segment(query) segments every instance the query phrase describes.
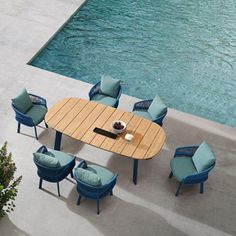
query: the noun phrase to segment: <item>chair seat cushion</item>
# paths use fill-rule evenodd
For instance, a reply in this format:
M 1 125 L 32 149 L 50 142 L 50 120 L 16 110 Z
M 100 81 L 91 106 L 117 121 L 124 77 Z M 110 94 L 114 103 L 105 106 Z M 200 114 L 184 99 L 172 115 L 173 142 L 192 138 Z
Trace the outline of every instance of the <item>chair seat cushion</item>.
M 30 110 L 25 113 L 28 116 L 32 118 L 34 125 L 37 125 L 43 121 L 46 113 L 47 113 L 47 109 L 44 106 L 40 105 L 33 105 Z
M 147 111 L 143 110 L 134 110 L 133 112 L 134 114 L 142 117 L 149 120 L 153 120 L 149 113 Z
M 99 176 L 101 179 L 101 184 L 104 185 L 110 183 L 110 182 L 114 175 L 111 171 L 103 167 L 96 165 L 88 165 L 87 171 L 88 170 Z
M 98 94 L 94 95 L 91 99 L 92 100 L 105 105 L 111 106 L 113 107 L 117 101 L 118 100 L 114 98 L 103 94 Z
M 101 178 L 95 173 L 87 169 L 79 168 L 79 167 L 75 169 L 74 173 L 76 178 L 81 181 L 87 184 L 94 186 L 101 186 Z
M 34 155 L 34 161 L 39 164 L 44 166 L 53 168 L 58 167 L 60 167 L 60 165 L 59 161 L 55 158 L 51 156 L 41 153 L 36 152 L 36 153 L 32 154 Z
M 67 154 L 63 152 L 54 150 L 51 150 L 50 153 L 51 153 L 50 156 L 54 156 L 54 158 L 58 160 L 60 164 L 60 166 L 65 166 L 73 161 L 74 161 L 75 157 Z
M 202 171 L 208 168 L 213 164 L 215 163 L 215 157 L 213 153 L 207 143 L 204 141 L 198 148 L 194 154 L 194 156 L 192 157 L 194 165 L 198 172 Z
M 167 107 L 163 102 L 159 96 L 156 96 L 153 100 L 151 104 L 148 109 L 148 111 L 152 118 L 154 120 L 165 112 L 167 111 Z
M 103 75 L 101 79 L 100 92 L 103 94 L 107 95 L 111 97 L 116 98 L 119 92 L 120 82 L 120 80 L 115 79 L 109 76 L 107 76 Z
M 195 167 L 191 157 L 180 156 L 172 159 L 170 165 L 171 165 L 171 169 L 173 173 L 173 174 L 177 180 L 181 182 L 185 177 L 189 175 L 196 174 L 198 173 Z
M 22 89 L 24 90 L 16 97 L 12 99 L 12 101 L 14 105 L 20 112 L 25 113 L 32 108 L 33 104 L 30 98 L 28 93 L 27 93 L 26 89 Z

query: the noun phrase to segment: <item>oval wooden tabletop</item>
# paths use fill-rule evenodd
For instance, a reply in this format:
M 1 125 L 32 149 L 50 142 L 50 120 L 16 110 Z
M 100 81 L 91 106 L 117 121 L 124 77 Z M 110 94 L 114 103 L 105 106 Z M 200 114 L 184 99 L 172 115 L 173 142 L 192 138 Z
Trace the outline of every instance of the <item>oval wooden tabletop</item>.
M 163 146 L 166 138 L 166 135 L 162 127 L 144 118 L 137 116 L 132 113 L 94 102 L 79 98 L 65 98 L 57 103 L 49 109 L 45 117 L 45 121 L 49 127 L 64 134 L 88 144 L 92 145 L 105 150 L 135 159 L 149 159 L 159 153 Z M 118 136 L 117 139 L 112 139 L 94 132 L 93 130 L 96 126 L 111 132 L 111 123 L 115 120 L 123 120 L 127 125 L 126 132 Z M 134 135 L 132 142 L 127 142 L 124 138 L 126 133 L 130 133 Z

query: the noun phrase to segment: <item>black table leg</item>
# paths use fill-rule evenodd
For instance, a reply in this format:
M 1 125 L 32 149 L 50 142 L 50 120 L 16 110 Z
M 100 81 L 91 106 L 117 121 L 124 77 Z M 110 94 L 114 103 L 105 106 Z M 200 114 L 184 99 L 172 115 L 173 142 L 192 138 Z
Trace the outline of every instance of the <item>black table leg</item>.
M 60 150 L 61 144 L 62 133 L 58 131 L 56 131 L 56 134 L 54 146 L 54 150 Z
M 136 186 L 137 182 L 138 170 L 138 160 L 136 159 L 134 159 L 133 170 L 133 182 Z

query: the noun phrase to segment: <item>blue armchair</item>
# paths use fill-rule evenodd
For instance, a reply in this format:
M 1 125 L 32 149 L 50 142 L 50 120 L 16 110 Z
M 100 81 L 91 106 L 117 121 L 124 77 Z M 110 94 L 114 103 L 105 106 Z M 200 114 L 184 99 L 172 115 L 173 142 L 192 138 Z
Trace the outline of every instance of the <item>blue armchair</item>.
M 112 191 L 114 186 L 115 186 L 117 178 L 117 174 L 113 174 L 112 172 L 107 169 L 97 165 L 87 165 L 87 164 L 83 159 L 74 170 L 74 177 L 77 183 L 77 190 L 79 194 L 77 205 L 79 205 L 82 197 L 90 199 L 96 200 L 97 204 L 97 213 L 98 215 L 100 211 L 99 208 L 99 200 L 109 194 L 112 195 Z
M 37 151 L 37 152 L 33 154 L 34 158 L 33 157 L 34 162 L 36 165 L 38 170 L 37 173 L 40 179 L 39 182 L 39 189 L 43 188 L 42 187 L 43 180 L 50 182 L 57 183 L 58 196 L 60 196 L 60 193 L 59 182 L 66 178 L 70 173 L 72 178 L 73 178 L 73 173 L 72 171 L 75 165 L 75 157 L 62 152 L 53 150 L 49 151 L 48 150 L 45 146 L 41 146 Z
M 36 126 L 44 120 L 45 115 L 47 112 L 47 103 L 45 99 L 39 96 L 33 94 L 27 93 L 27 92 L 25 88 L 16 98 L 12 99 L 12 107 L 15 112 L 15 118 L 18 123 L 17 133 L 20 133 L 20 128 L 21 124 L 32 127 L 34 127 L 36 140 L 37 139 L 38 139 Z M 45 123 L 46 128 L 47 128 L 47 124 Z
M 165 117 L 167 113 L 167 108 L 166 106 L 157 95 L 153 100 L 145 100 L 135 103 L 133 109 L 133 113 L 144 118 L 152 121 L 161 126 L 163 125 L 163 120 Z
M 214 168 L 215 164 L 215 159 L 214 155 L 205 141 L 199 146 L 192 146 L 180 147 L 176 149 L 174 156 L 170 163 L 171 167 L 171 171 L 169 177 L 170 179 L 174 175 L 177 180 L 179 181 L 179 185 L 175 194 L 175 196 L 178 196 L 183 185 L 188 184 L 200 184 L 200 193 L 203 193 L 204 189 L 204 182 L 208 179 L 208 175 L 210 171 Z
M 120 83 L 120 81 L 112 78 L 111 77 L 103 76 L 101 80 L 92 87 L 89 93 L 89 99 L 96 102 L 111 106 L 115 108 L 117 108 L 119 104 L 119 101 L 122 91 Z

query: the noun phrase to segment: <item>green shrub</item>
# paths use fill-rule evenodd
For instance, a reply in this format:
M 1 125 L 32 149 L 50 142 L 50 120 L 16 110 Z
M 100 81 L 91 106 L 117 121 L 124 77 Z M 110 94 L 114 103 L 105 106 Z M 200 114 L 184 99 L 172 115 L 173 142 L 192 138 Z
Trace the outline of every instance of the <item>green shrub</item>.
M 14 179 L 14 174 L 16 170 L 16 168 L 15 164 L 12 159 L 12 155 L 11 153 L 7 153 L 7 143 L 6 141 L 2 147 L 1 146 L 0 153 L 0 216 L 2 216 L 11 211 L 13 211 L 14 206 L 15 208 L 14 201 L 18 191 L 16 187 L 20 182 L 22 178 L 22 176 L 18 177 L 19 178 Z

